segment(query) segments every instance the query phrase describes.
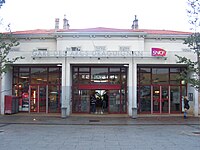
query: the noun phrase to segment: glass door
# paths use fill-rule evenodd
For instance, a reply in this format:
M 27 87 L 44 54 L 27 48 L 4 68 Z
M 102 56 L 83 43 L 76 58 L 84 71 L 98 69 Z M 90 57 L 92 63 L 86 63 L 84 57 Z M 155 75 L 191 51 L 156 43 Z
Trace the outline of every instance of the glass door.
M 29 92 L 30 95 L 28 96 L 30 97 L 29 100 L 30 98 L 29 104 L 30 102 L 29 107 L 29 112 L 46 112 L 48 111 L 47 107 L 48 109 L 48 103 L 47 98 L 48 100 L 47 96 L 48 98 L 46 91 L 47 93 L 47 86 L 35 85 L 30 85 Z
M 169 113 L 170 108 L 169 105 L 170 107 L 169 94 L 169 87 L 167 86 L 153 86 L 152 89 L 152 113 Z
M 72 107 L 72 111 L 76 113 L 89 113 L 90 107 L 90 97 L 91 93 L 90 90 L 84 89 L 76 89 L 75 91 L 74 89 L 73 100 Z

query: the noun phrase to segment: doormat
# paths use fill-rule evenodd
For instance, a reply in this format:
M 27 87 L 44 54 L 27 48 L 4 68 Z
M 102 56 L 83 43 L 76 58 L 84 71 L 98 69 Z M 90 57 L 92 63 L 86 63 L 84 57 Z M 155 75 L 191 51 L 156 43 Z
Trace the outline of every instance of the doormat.
M 100 122 L 100 120 L 89 120 L 89 122 Z
M 0 129 L 0 133 L 5 131 L 1 130 Z

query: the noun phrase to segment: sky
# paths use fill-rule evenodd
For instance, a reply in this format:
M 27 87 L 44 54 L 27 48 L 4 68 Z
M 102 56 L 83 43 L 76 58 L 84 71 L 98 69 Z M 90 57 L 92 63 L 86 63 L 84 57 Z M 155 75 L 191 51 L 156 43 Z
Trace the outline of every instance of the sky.
M 69 22 L 71 29 L 79 29 L 101 27 L 124 29 L 130 29 L 136 14 L 139 21 L 139 29 L 152 29 L 167 30 L 186 31 L 190 31 L 190 26 L 188 22 L 188 18 L 186 10 L 188 6 L 187 4 L 187 0 L 55 0 L 6 0 L 6 3 L 1 7 L 0 12 L 0 18 L 2 19 L 0 27 L 0 31 L 5 30 L 7 24 L 11 24 L 10 25 L 12 31 L 19 31 L 37 29 L 55 29 L 55 18 L 60 18 L 60 28 L 62 28 L 64 15 L 65 15 Z

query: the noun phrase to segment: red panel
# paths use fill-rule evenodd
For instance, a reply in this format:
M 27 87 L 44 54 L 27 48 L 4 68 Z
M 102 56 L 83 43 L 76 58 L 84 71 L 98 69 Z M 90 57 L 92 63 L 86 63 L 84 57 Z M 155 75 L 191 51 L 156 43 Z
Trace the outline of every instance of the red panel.
M 92 84 L 90 85 L 79 85 L 79 89 L 88 89 L 95 90 L 99 89 L 112 90 L 116 90 L 121 89 L 121 85 L 105 85 L 107 84 L 103 85 L 99 84 L 100 85 Z
M 5 114 L 11 114 L 12 112 L 12 97 L 7 95 L 5 95 Z

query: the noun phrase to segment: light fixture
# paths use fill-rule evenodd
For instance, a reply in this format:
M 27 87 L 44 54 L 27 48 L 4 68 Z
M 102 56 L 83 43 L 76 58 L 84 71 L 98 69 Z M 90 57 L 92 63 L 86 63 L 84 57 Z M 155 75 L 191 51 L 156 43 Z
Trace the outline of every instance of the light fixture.
M 161 92 L 159 90 L 155 90 L 154 92 L 155 94 L 159 94 Z
M 185 85 L 183 84 L 185 84 L 185 80 L 181 80 L 181 84 Z
M 58 67 L 61 67 L 63 65 L 61 64 L 57 64 Z

